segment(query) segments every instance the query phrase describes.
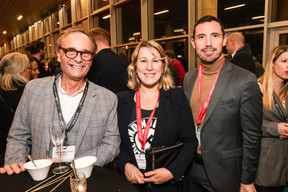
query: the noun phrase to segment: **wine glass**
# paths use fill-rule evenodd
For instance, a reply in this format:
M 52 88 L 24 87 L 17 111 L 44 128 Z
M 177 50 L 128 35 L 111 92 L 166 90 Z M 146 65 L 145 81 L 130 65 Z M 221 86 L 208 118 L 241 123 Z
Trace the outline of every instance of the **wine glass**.
M 84 173 L 79 172 L 77 175 L 79 176 L 76 179 L 74 174 L 70 176 L 70 184 L 71 192 L 86 192 L 87 188 L 87 182 L 86 177 Z
M 55 174 L 61 174 L 67 172 L 69 169 L 69 167 L 61 164 L 61 150 L 65 136 L 65 130 L 62 122 L 62 124 L 61 125 L 60 121 L 52 121 L 49 125 L 49 132 L 51 140 L 54 145 L 57 149 L 57 151 L 56 153 L 58 157 L 57 157 L 59 162 L 59 166 L 54 168 L 52 172 Z

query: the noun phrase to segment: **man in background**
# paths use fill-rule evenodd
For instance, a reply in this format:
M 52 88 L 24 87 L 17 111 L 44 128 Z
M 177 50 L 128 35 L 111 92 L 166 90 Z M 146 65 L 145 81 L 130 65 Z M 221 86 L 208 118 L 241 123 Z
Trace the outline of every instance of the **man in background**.
M 255 66 L 253 58 L 250 51 L 248 49 L 245 45 L 245 39 L 243 35 L 239 32 L 235 32 L 237 33 L 232 33 L 232 34 L 228 36 L 227 40 L 226 49 L 228 54 L 232 56 L 231 62 L 236 65 L 245 69 L 255 74 Z
M 38 78 L 45 77 L 49 76 L 49 73 L 44 69 L 45 65 L 42 63 L 41 62 L 42 59 L 44 59 L 46 52 L 45 43 L 44 43 L 39 40 L 35 40 L 37 41 L 32 41 L 29 46 L 28 45 L 25 49 L 25 51 L 31 52 L 30 53 L 33 57 L 36 62 L 37 62 L 38 66 L 39 74 L 38 73 Z
M 183 65 L 180 61 L 176 59 L 175 54 L 176 53 L 172 50 L 166 50 L 165 53 L 166 53 L 169 65 L 171 65 L 176 69 L 177 75 L 179 80 L 178 85 L 182 87 L 183 86 L 183 82 L 185 74 L 185 70 Z
M 97 47 L 96 54 L 93 59 L 93 63 L 88 75 L 88 79 L 93 82 L 110 90 L 115 93 L 117 93 L 128 89 L 126 85 L 127 83 L 127 72 L 128 62 L 122 57 L 112 51 L 109 46 L 109 36 L 106 30 L 99 28 L 95 28 L 90 30 L 90 34 L 94 39 L 96 43 Z

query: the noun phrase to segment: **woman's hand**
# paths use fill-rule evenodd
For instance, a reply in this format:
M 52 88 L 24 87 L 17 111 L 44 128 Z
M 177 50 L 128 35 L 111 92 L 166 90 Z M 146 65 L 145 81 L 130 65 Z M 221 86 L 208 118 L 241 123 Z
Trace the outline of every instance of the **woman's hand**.
M 143 181 L 147 182 L 151 182 L 155 184 L 161 184 L 166 182 L 174 178 L 174 177 L 170 171 L 168 169 L 164 168 L 160 168 L 153 171 L 150 171 L 145 173 L 145 177 L 148 177 L 143 179 L 145 180 Z
M 280 134 L 281 138 L 287 138 L 288 136 L 288 123 L 278 123 L 278 133 Z
M 133 184 L 143 184 L 145 183 L 144 178 L 144 176 L 136 166 L 128 162 L 128 163 L 125 164 L 125 175 L 128 181 L 129 181 Z

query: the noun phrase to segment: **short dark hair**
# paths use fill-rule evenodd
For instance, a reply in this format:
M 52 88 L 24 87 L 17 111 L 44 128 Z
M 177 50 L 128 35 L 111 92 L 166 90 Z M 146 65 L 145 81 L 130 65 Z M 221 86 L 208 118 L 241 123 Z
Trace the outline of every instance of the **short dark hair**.
M 171 58 L 174 59 L 175 59 L 175 52 L 173 50 L 169 49 L 167 50 L 165 50 L 166 55 Z
M 92 29 L 89 32 L 92 37 L 93 37 L 97 44 L 97 41 L 102 41 L 107 40 L 105 41 L 109 42 L 109 36 L 108 32 L 105 29 L 97 27 Z
M 27 51 L 31 53 L 33 55 L 38 53 L 39 51 L 44 49 L 45 45 L 46 44 L 39 40 L 35 40 L 37 41 L 32 41 L 26 48 L 25 46 L 25 51 Z
M 224 27 L 223 23 L 218 19 L 215 17 L 211 15 L 207 15 L 202 17 L 196 22 L 195 26 L 194 24 L 193 34 L 193 38 L 195 38 L 195 30 L 197 26 L 198 25 L 202 23 L 210 22 L 214 21 L 220 24 L 222 33 L 223 33 L 223 38 L 225 34 Z

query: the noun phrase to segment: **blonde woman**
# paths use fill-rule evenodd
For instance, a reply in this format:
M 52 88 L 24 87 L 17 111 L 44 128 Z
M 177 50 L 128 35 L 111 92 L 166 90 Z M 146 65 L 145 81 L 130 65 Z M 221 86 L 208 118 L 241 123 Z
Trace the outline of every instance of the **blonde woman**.
M 257 192 L 282 192 L 288 180 L 288 110 L 288 98 L 287 94 L 288 88 L 288 46 L 278 46 L 271 51 L 264 74 L 259 80 L 259 82 L 263 95 L 263 112 L 262 135 L 261 151 L 260 156 L 256 180 L 255 181 Z
M 6 55 L 1 59 L 0 64 L 0 120 L 1 124 L 0 149 L 0 166 L 2 163 L 3 157 L 5 153 L 6 141 L 6 137 L 12 122 L 14 115 L 14 113 L 20 100 L 25 84 L 29 81 L 31 69 L 28 58 L 25 54 L 14 52 L 15 53 L 10 53 Z
M 144 41 L 137 46 L 132 56 L 132 62 L 128 67 L 128 87 L 132 90 L 122 92 L 118 94 L 118 121 L 120 134 L 121 138 L 120 153 L 116 159 L 116 163 L 120 171 L 130 182 L 134 184 L 138 191 L 181 191 L 181 184 L 182 177 L 188 166 L 191 162 L 196 151 L 197 141 L 195 134 L 195 128 L 190 107 L 182 89 L 178 88 L 174 88 L 172 77 L 168 68 L 168 64 L 164 50 L 159 44 L 153 41 Z M 150 147 L 170 146 L 175 145 L 179 141 L 184 143 L 184 144 L 177 156 L 167 167 L 158 168 L 153 171 L 147 171 L 146 167 L 145 150 Z

